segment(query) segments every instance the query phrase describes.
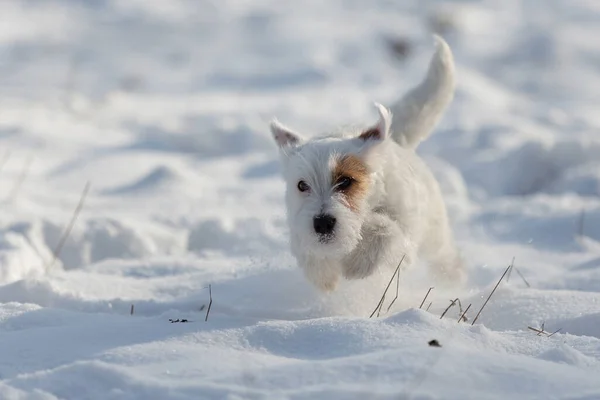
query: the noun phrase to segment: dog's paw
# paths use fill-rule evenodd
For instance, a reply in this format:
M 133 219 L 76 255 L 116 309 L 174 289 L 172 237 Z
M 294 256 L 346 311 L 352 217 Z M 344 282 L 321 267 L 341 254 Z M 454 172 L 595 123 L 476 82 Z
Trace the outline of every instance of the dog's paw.
M 362 246 L 356 249 L 344 259 L 344 262 L 342 272 L 345 279 L 362 279 L 371 275 L 377 268 L 380 262 L 379 258 L 377 254 L 369 254 L 369 251 L 362 248 Z
M 404 254 L 405 258 L 403 264 L 410 264 L 412 257 L 412 253 L 410 244 L 400 230 L 395 222 L 390 219 L 387 215 L 379 213 L 372 213 L 363 226 L 361 231 L 362 239 L 354 250 L 343 259 L 343 274 L 346 279 L 362 279 L 367 277 L 374 273 L 376 269 L 381 267 L 386 268 L 395 268 Z
M 315 284 L 319 290 L 320 290 L 327 293 L 332 292 L 336 289 L 339 281 L 339 275 L 334 278 L 326 281 L 323 281 L 315 282 Z
M 339 266 L 326 263 L 321 264 L 312 264 L 303 266 L 306 278 L 316 287 L 323 292 L 331 292 L 336 289 L 340 279 L 341 273 Z
M 339 274 L 335 275 L 332 275 L 316 277 L 308 277 L 309 281 L 318 289 L 323 292 L 328 293 L 333 291 L 337 288 L 339 281 L 340 275 Z
M 344 259 L 342 272 L 346 279 L 363 279 L 374 273 L 376 269 L 383 268 L 386 270 L 394 270 L 401 262 L 401 269 L 412 264 L 415 256 L 414 252 L 403 247 L 398 246 L 393 237 L 382 236 L 377 240 L 366 241 L 362 243 L 351 253 Z

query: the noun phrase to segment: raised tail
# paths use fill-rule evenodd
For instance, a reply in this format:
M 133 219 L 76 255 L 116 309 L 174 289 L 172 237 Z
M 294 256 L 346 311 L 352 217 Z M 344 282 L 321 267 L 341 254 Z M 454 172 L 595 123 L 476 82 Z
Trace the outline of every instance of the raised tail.
M 390 109 L 394 117 L 391 128 L 391 136 L 401 146 L 409 148 L 416 148 L 420 142 L 428 137 L 439 121 L 444 111 L 453 98 L 455 86 L 455 72 L 453 56 L 450 47 L 441 37 L 434 35 L 437 49 L 430 62 L 426 77 L 420 84 L 409 91 Z

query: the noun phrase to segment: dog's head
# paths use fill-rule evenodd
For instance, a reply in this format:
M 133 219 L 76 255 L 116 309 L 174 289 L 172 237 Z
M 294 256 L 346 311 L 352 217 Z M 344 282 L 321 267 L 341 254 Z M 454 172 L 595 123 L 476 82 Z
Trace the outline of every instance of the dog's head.
M 373 191 L 374 177 L 380 168 L 382 155 L 380 150 L 388 138 L 392 116 L 386 108 L 378 104 L 379 119 L 376 124 L 355 134 L 348 133 L 305 140 L 299 135 L 275 120 L 271 124 L 271 130 L 274 138 L 280 149 L 284 176 L 286 183 L 286 198 L 288 221 L 291 233 L 292 250 L 297 254 L 310 254 L 320 257 L 339 257 L 348 254 L 357 244 L 361 237 L 361 227 L 368 212 L 367 201 Z

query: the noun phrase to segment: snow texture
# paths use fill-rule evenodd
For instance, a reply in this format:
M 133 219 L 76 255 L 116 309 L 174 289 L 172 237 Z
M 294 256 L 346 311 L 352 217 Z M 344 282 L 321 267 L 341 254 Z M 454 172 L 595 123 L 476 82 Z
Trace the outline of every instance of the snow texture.
M 290 2 L 222 0 L 31 0 L 0 2 L 0 399 L 480 399 L 527 399 L 600 400 L 600 116 L 597 111 L 600 89 L 600 7 L 595 1 L 355 1 L 347 0 Z M 306 282 L 289 253 L 280 167 L 267 124 L 274 116 L 303 132 L 317 133 L 343 125 L 368 123 L 374 119 L 373 101 L 388 105 L 423 78 L 434 47 L 433 28 L 444 36 L 454 51 L 457 77 L 456 97 L 433 135 L 417 148 L 440 180 L 461 251 L 467 263 L 469 280 L 464 290 L 436 287 L 418 309 L 432 280 L 420 265 L 401 273 L 399 298 L 387 312 L 396 284 L 391 285 L 380 316 L 369 317 L 394 271 L 382 271 L 365 280 L 347 282 L 335 293 L 321 296 Z M 88 180 L 92 185 L 84 206 L 55 262 L 53 256 Z M 471 321 L 514 256 L 516 269 L 503 281 L 473 327 Z M 456 296 L 464 308 L 471 303 L 467 322 L 458 323 L 458 306 L 439 316 Z M 390 38 L 403 38 L 404 42 L 390 51 Z M 206 322 L 209 286 L 214 299 Z M 551 338 L 529 330 L 544 327 Z M 434 338 L 442 347 L 427 345 Z

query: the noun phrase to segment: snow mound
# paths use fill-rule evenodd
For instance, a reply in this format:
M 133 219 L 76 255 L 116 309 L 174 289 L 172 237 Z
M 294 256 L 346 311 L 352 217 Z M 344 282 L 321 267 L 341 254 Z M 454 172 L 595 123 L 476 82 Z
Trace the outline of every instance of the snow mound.
M 584 355 L 580 352 L 566 345 L 561 345 L 558 347 L 547 351 L 540 355 L 538 358 L 554 362 L 577 366 L 585 368 L 588 367 L 597 367 L 598 361 L 595 359 Z
M 594 2 L 555 0 L 548 2 L 451 1 L 423 6 L 422 1 L 262 2 L 48 0 L 0 3 L 0 272 L 0 398 L 5 399 L 444 399 L 599 399 L 600 304 L 600 119 L 598 112 L 600 41 L 600 7 Z M 372 103 L 390 104 L 421 79 L 433 49 L 431 31 L 441 33 L 452 47 L 457 65 L 457 96 L 434 134 L 418 148 L 440 183 L 467 270 L 466 287 L 441 288 L 421 262 L 400 270 L 399 279 L 391 281 L 393 270 L 381 271 L 364 280 L 343 282 L 332 294 L 319 293 L 307 282 L 290 253 L 278 152 L 267 128 L 273 116 L 307 136 L 349 125 L 364 125 L 374 118 Z M 498 287 L 473 326 L 473 321 L 512 259 L 515 267 Z M 87 181 L 91 185 L 79 214 L 73 215 Z M 561 330 L 551 338 L 530 329 Z M 470 304 L 466 322 L 458 319 Z

